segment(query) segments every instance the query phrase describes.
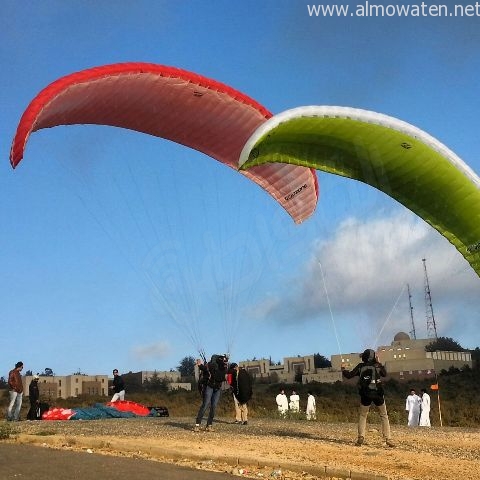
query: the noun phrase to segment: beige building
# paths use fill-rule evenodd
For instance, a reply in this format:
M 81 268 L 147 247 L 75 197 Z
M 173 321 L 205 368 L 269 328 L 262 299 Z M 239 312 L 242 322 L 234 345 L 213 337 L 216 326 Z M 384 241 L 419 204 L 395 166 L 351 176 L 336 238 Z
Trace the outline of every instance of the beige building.
M 425 346 L 432 342 L 432 339 L 410 339 L 409 335 L 403 332 L 399 332 L 395 336 L 392 343 L 388 346 L 380 346 L 377 350 L 379 359 L 385 366 L 390 377 L 402 380 L 407 380 L 410 378 L 423 378 L 434 377 L 443 370 L 447 370 L 452 367 L 461 369 L 467 366 L 472 368 L 473 364 L 470 352 L 457 352 L 441 351 L 429 352 L 425 351 Z
M 254 378 L 270 383 L 293 383 L 301 378 L 302 383 L 318 382 L 321 383 L 332 383 L 343 380 L 339 368 L 337 372 L 332 368 L 320 368 L 316 369 L 314 363 L 314 355 L 290 357 L 285 357 L 282 364 L 277 365 L 271 364 L 270 359 L 262 359 L 242 362 L 240 360 L 239 365 L 245 368 Z
M 179 371 L 149 371 L 131 372 L 123 374 L 122 376 L 125 382 L 128 391 L 128 385 L 134 385 L 138 387 L 142 386 L 144 382 L 156 377 L 158 380 L 167 382 L 167 386 L 169 390 L 176 390 L 178 389 L 191 390 L 191 383 L 181 382 L 181 375 Z
M 447 370 L 452 367 L 461 369 L 466 366 L 472 368 L 473 364 L 470 352 L 451 352 L 443 351 L 429 352 L 425 351 L 425 347 L 432 342 L 432 339 L 410 339 L 409 335 L 403 332 L 399 332 L 395 336 L 391 344 L 387 346 L 380 346 L 377 350 L 377 354 L 380 362 L 385 365 L 389 377 L 399 380 L 405 380 L 419 378 L 432 378 L 443 370 Z M 333 369 L 339 370 L 343 367 L 350 370 L 356 366 L 361 360 L 359 352 L 346 354 L 332 355 L 331 360 Z
M 41 398 L 50 399 L 76 397 L 80 395 L 105 396 L 109 395 L 108 388 L 108 375 L 96 375 L 92 376 L 79 374 L 80 375 L 58 376 L 41 376 L 38 382 L 39 390 Z M 33 376 L 23 376 L 22 380 L 24 388 L 25 396 L 29 395 L 29 384 L 33 380 Z
M 308 373 L 315 373 L 314 362 L 314 355 L 306 355 L 308 356 L 285 357 L 283 364 L 277 365 L 271 364 L 270 359 L 263 359 L 248 361 L 242 361 L 238 362 L 240 366 L 244 367 L 251 375 L 257 379 L 262 379 L 266 382 L 279 383 L 294 383 L 300 377 Z
M 308 383 L 312 382 L 323 383 L 334 383 L 343 380 L 342 374 L 340 370 L 336 370 L 332 367 L 330 368 L 319 368 L 315 370 L 315 373 L 305 373 L 302 377 L 302 383 Z

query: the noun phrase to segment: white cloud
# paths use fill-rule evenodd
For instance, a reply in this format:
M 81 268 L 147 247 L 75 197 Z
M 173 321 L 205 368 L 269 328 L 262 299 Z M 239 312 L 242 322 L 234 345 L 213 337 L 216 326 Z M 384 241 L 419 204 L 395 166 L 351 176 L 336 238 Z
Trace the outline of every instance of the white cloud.
M 148 345 L 144 345 L 136 346 L 132 348 L 132 352 L 134 357 L 140 360 L 157 359 L 167 358 L 171 351 L 170 346 L 166 342 L 160 341 Z
M 378 342 L 390 342 L 394 333 L 411 329 L 410 311 L 407 284 L 409 285 L 418 338 L 426 338 L 426 313 L 423 257 L 425 257 L 435 318 L 439 321 L 438 336 L 446 336 L 446 332 L 458 331 L 459 319 L 478 319 L 478 299 L 480 295 L 480 280 L 468 264 L 452 245 L 432 228 L 409 212 L 403 211 L 389 216 L 366 221 L 350 218 L 342 222 L 331 237 L 317 239 L 309 250 L 311 254 L 295 277 L 284 279 L 276 294 L 270 294 L 267 299 L 253 308 L 250 313 L 256 317 L 270 320 L 278 324 L 304 323 L 320 319 L 326 325 L 336 318 L 340 318 L 355 329 L 360 319 L 364 324 L 364 336 L 370 338 L 375 337 Z

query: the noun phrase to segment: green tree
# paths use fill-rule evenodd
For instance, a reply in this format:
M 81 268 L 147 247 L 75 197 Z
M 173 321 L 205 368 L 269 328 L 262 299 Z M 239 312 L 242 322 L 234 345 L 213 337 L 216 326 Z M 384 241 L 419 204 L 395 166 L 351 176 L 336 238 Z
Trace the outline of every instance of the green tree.
M 429 352 L 438 351 L 465 351 L 465 349 L 456 341 L 449 337 L 438 337 L 438 338 L 425 346 L 425 350 Z
M 318 353 L 317 353 L 315 354 L 314 355 L 314 367 L 317 368 L 328 368 L 332 366 L 331 362 L 324 356 Z
M 145 391 L 152 392 L 168 392 L 168 381 L 164 378 L 160 378 L 157 372 L 155 370 L 153 374 L 149 379 L 144 380 L 143 387 Z
M 183 358 L 177 368 L 177 369 L 180 373 L 182 377 L 189 377 L 194 375 L 195 369 L 195 358 L 191 356 L 188 356 Z

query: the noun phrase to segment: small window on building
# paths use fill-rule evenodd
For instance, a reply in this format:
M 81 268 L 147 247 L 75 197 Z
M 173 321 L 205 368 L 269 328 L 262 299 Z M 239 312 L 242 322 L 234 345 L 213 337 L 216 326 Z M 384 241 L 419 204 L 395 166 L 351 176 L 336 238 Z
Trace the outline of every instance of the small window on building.
M 58 397 L 61 398 L 61 390 L 58 390 Z
M 76 377 L 75 382 L 78 383 L 78 378 L 77 379 Z
M 403 376 L 404 374 L 403 370 L 402 372 L 401 370 L 399 373 L 400 376 Z
M 61 379 L 59 379 L 58 382 L 59 386 L 61 386 Z
M 397 358 L 396 354 L 394 354 L 393 357 L 395 360 Z
M 403 358 L 406 358 L 406 354 L 403 354 Z

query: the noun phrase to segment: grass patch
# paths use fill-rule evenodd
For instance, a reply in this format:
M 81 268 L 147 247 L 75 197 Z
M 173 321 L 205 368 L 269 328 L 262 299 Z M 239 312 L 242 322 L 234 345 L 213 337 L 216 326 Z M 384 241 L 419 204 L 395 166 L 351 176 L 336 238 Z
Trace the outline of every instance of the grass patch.
M 15 436 L 17 432 L 15 428 L 10 424 L 6 422 L 0 424 L 0 440 L 5 440 L 11 438 Z
M 39 436 L 48 436 L 55 435 L 56 433 L 55 431 L 51 430 L 42 430 L 40 431 L 35 433 L 34 435 Z

